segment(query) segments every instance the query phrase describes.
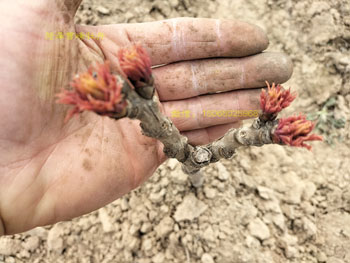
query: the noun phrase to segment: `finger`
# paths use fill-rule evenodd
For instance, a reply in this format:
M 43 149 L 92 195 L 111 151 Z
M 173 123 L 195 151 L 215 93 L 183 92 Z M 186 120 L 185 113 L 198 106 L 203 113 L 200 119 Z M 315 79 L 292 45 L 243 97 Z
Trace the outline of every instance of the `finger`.
M 83 31 L 98 31 L 104 34 L 105 37 L 99 43 L 107 59 L 115 59 L 115 54 L 119 47 L 138 42 L 145 46 L 151 58 L 153 65 L 164 64 L 184 60 L 188 60 L 213 57 L 241 57 L 258 53 L 266 49 L 268 45 L 268 40 L 266 34 L 257 26 L 242 22 L 233 20 L 225 20 L 198 18 L 175 18 L 167 20 L 153 22 L 133 24 L 111 25 L 96 27 L 79 27 L 78 30 Z
M 181 131 L 187 131 L 240 121 L 241 120 L 259 116 L 258 115 L 260 102 L 259 97 L 261 89 L 251 89 L 249 90 L 240 90 L 223 93 L 212 95 L 206 95 L 188 99 L 177 101 L 171 101 L 162 103 L 165 114 L 170 117 L 177 128 Z
M 268 45 L 268 40 L 265 34 L 261 29 L 254 25 L 238 21 L 198 18 L 178 18 L 168 20 L 150 23 L 140 24 L 129 24 L 124 27 L 129 37 L 132 42 L 141 42 L 147 47 L 151 56 L 153 63 L 158 64 L 169 63 L 182 60 L 188 60 L 211 57 L 238 57 L 250 55 L 263 51 Z
M 240 121 L 238 122 L 232 123 L 214 126 L 206 128 L 195 130 L 182 132 L 182 134 L 188 138 L 190 144 L 195 145 L 200 145 L 207 144 L 222 137 L 229 129 L 233 128 L 237 128 L 241 126 L 242 122 Z
M 183 99 L 209 93 L 223 92 L 227 91 L 240 89 L 264 87 L 266 81 L 278 83 L 282 83 L 288 80 L 293 72 L 292 63 L 289 57 L 281 53 L 261 53 L 256 55 L 243 58 L 230 58 L 212 59 L 189 61 L 176 63 L 156 68 L 153 71 L 155 80 L 155 84 L 160 100 L 165 101 Z

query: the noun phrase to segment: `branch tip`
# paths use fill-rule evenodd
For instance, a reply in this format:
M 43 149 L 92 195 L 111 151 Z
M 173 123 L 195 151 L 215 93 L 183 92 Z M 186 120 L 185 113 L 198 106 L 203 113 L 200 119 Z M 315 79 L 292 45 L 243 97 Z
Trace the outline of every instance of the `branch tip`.
M 307 141 L 316 141 L 314 140 L 322 141 L 322 137 L 318 135 L 311 133 L 315 126 L 315 123 L 306 119 L 306 115 L 301 114 L 298 116 L 292 116 L 285 118 L 280 119 L 276 128 L 273 134 L 273 140 L 275 143 L 279 143 L 297 147 L 304 147 L 311 151 L 311 146 L 305 143 Z
M 273 118 L 280 112 L 285 108 L 289 106 L 291 103 L 296 97 L 296 93 L 291 93 L 290 89 L 286 90 L 279 84 L 275 85 L 273 82 L 271 86 L 270 85 L 266 80 L 267 89 L 268 90 L 262 89 L 260 96 L 260 106 L 262 111 L 265 116 L 269 118 Z
M 68 113 L 65 121 L 67 121 L 74 115 L 86 111 L 92 111 L 98 113 L 96 114 L 111 116 L 122 113 L 125 109 L 127 104 L 122 93 L 122 84 L 118 82 L 116 76 L 111 73 L 108 60 L 104 63 L 95 65 L 90 67 L 87 72 L 85 72 L 76 76 L 71 83 L 71 90 L 63 89 L 57 96 L 57 103 L 63 104 L 74 105 L 74 107 Z

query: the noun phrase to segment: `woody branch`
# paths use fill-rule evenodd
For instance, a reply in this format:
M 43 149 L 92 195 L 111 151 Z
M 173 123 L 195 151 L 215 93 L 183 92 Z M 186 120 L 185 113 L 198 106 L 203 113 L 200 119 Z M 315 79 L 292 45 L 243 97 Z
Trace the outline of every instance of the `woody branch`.
M 150 59 L 142 47 L 137 45 L 126 49 L 121 49 L 118 54 L 119 72 L 112 74 L 108 62 L 99 65 L 93 66 L 86 72 L 77 76 L 72 83 L 72 90 L 63 90 L 58 96 L 58 103 L 74 105 L 68 114 L 66 120 L 77 114 L 87 110 L 116 119 L 127 117 L 133 119 L 141 120 L 140 126 L 144 135 L 157 139 L 164 144 L 164 153 L 171 158 L 175 158 L 182 163 L 185 171 L 190 174 L 196 173 L 203 167 L 211 163 L 216 162 L 223 158 L 231 158 L 239 146 L 259 146 L 274 143 L 307 148 L 312 148 L 304 142 L 315 140 L 322 140 L 320 136 L 311 133 L 314 127 L 314 123 L 308 121 L 304 115 L 294 116 L 287 118 L 277 119 L 278 113 L 290 105 L 296 96 L 281 86 L 273 83 L 271 87 L 267 82 L 268 90 L 262 90 L 260 98 L 261 113 L 258 118 L 254 120 L 251 126 L 235 129 L 231 129 L 221 138 L 209 144 L 201 146 L 192 146 L 173 124 L 171 120 L 162 114 L 158 106 L 159 102 L 155 94 Z

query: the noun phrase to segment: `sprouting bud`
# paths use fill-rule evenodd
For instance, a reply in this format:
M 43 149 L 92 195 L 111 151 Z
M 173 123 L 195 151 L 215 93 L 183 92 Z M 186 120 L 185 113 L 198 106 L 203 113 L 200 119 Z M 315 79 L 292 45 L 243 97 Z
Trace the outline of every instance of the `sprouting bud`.
M 285 108 L 289 106 L 294 99 L 296 98 L 296 94 L 291 94 L 290 89 L 286 90 L 279 84 L 277 86 L 273 82 L 271 87 L 267 81 L 266 80 L 267 88 L 268 88 L 267 92 L 263 89 L 260 95 L 260 105 L 262 110 L 264 114 L 276 115 Z
M 69 111 L 65 120 L 66 122 L 75 114 L 85 111 L 92 111 L 102 115 L 113 116 L 121 113 L 126 107 L 126 103 L 121 92 L 122 91 L 122 87 L 121 83 L 118 83 L 117 78 L 111 73 L 109 63 L 106 62 L 102 64 L 96 64 L 96 66 L 91 66 L 88 71 L 76 76 L 71 83 L 72 90 L 62 90 L 57 96 L 58 98 L 57 103 L 74 105 L 74 108 Z
M 151 62 L 150 58 L 142 46 L 138 45 L 135 45 L 128 48 L 121 48 L 117 54 L 119 61 L 120 67 L 124 74 L 134 83 L 139 82 L 143 82 L 148 84 L 152 84 L 152 79 Z
M 272 137 L 274 142 L 288 145 L 298 147 L 304 147 L 311 151 L 311 146 L 303 142 L 308 141 L 322 140 L 321 136 L 315 134 L 311 134 L 312 131 L 315 125 L 313 122 L 306 119 L 305 115 L 300 115 L 298 116 L 293 116 L 285 118 L 281 118 L 278 123 L 277 127 L 274 132 Z

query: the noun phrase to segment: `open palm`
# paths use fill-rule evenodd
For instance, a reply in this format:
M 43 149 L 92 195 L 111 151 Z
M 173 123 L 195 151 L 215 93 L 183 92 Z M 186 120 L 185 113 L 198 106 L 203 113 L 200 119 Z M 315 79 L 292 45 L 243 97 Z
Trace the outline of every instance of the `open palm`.
M 240 125 L 240 117 L 207 118 L 202 115 L 203 110 L 245 110 L 258 109 L 259 88 L 264 86 L 264 81 L 284 82 L 290 77 L 292 70 L 290 60 L 282 54 L 272 53 L 261 53 L 268 45 L 267 38 L 259 28 L 242 22 L 222 20 L 181 18 L 149 23 L 111 25 L 94 27 L 74 25 L 73 18 L 80 1 L 24 1 L 16 0 L 0 4 L 0 19 L 3 39 L 0 43 L 0 128 L 0 234 L 18 233 L 34 227 L 72 218 L 94 210 L 120 197 L 146 180 L 165 159 L 161 143 L 142 135 L 137 121 L 125 119 L 116 121 L 87 112 L 71 120 L 65 126 L 63 122 L 68 107 L 55 103 L 55 94 L 62 88 L 67 86 L 74 75 L 85 70 L 94 62 L 108 59 L 114 67 L 118 48 L 137 42 L 143 45 L 150 54 L 153 65 L 168 64 L 153 70 L 158 95 L 165 113 L 169 115 L 174 110 L 189 110 L 192 115 L 173 118 L 175 125 L 195 144 L 207 143 L 223 135 L 228 129 Z M 69 32 L 84 33 L 85 39 L 66 37 Z M 87 34 L 96 36 L 99 32 L 102 39 L 87 38 Z M 55 37 L 51 40 L 46 37 L 51 31 Z M 65 36 L 61 39 L 56 38 L 60 31 Z

